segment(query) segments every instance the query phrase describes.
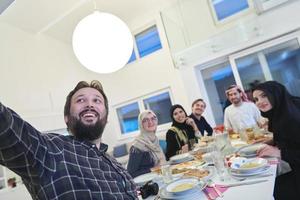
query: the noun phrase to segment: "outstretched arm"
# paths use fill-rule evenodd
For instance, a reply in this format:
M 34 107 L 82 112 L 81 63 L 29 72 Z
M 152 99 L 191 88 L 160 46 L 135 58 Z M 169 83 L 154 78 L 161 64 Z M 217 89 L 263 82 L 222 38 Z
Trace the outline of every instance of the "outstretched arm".
M 32 179 L 36 176 L 41 176 L 44 172 L 45 165 L 50 170 L 55 168 L 55 163 L 54 165 L 53 158 L 48 154 L 47 141 L 46 136 L 44 136 L 38 131 L 34 128 L 28 123 L 23 120 L 20 116 L 10 109 L 6 107 L 0 103 L 0 164 L 5 166 L 21 176 L 23 178 L 28 179 Z

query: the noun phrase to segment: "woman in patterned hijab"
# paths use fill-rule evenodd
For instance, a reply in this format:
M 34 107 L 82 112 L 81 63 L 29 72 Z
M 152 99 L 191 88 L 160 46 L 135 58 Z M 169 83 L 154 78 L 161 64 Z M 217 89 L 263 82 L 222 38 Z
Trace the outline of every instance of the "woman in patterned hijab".
M 127 169 L 132 176 L 135 177 L 142 174 L 150 172 L 150 169 L 154 167 L 165 163 L 165 157 L 163 152 L 159 144 L 159 140 L 155 133 L 156 133 L 157 126 L 158 122 L 157 117 L 153 111 L 149 110 L 145 110 L 139 115 L 138 119 L 140 131 L 139 136 L 135 140 L 130 150 L 129 160 Z

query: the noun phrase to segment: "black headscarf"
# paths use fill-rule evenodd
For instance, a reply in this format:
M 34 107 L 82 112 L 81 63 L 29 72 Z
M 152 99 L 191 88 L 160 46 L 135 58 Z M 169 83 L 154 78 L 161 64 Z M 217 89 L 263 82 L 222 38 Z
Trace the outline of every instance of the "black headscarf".
M 187 118 L 187 116 L 188 116 L 186 112 L 182 106 L 178 104 L 173 105 L 170 109 L 170 114 L 172 121 L 172 126 L 173 126 L 185 131 L 188 135 L 189 139 L 191 139 L 195 138 L 194 130 L 193 130 L 192 126 L 186 124 L 185 122 L 181 123 L 178 122 L 174 119 L 173 114 L 173 113 L 175 109 L 179 108 L 183 110 Z
M 259 90 L 264 92 L 267 96 L 272 106 L 271 110 L 267 112 L 262 112 L 262 116 L 263 116 L 269 119 L 269 130 L 274 133 L 274 142 L 281 148 L 285 148 L 300 149 L 300 97 L 292 96 L 283 85 L 275 81 L 268 81 L 258 85 L 252 91 Z
M 186 116 L 186 117 L 188 116 L 186 112 L 182 106 L 178 104 L 173 105 L 170 109 L 170 116 L 172 120 L 172 126 L 174 126 L 180 129 L 187 128 L 187 124 L 185 122 L 181 123 L 178 122 L 174 119 L 173 114 L 175 110 L 175 109 L 179 108 L 182 109 Z

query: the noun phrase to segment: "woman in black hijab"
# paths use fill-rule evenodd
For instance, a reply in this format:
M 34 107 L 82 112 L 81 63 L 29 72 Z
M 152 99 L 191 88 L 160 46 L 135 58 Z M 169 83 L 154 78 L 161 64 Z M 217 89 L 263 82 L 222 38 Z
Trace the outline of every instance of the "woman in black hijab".
M 195 142 L 197 142 L 196 139 L 195 134 L 199 136 L 200 132 L 197 127 L 193 119 L 188 117 L 186 112 L 182 106 L 177 104 L 171 107 L 170 111 L 170 115 L 172 119 L 172 124 L 171 128 L 167 131 L 166 136 L 166 141 L 167 145 L 166 152 L 166 159 L 169 160 L 169 158 L 175 155 L 188 152 L 192 147 Z
M 263 116 L 269 119 L 269 131 L 273 132 L 273 146 L 268 146 L 259 151 L 259 155 L 270 156 L 279 155 L 281 159 L 289 163 L 292 171 L 277 177 L 276 179 L 274 191 L 274 196 L 276 200 L 293 200 L 299 198 L 300 190 L 300 98 L 292 95 L 288 92 L 284 86 L 277 82 L 273 81 L 270 81 L 257 85 L 253 90 L 253 97 L 256 104 L 261 111 Z

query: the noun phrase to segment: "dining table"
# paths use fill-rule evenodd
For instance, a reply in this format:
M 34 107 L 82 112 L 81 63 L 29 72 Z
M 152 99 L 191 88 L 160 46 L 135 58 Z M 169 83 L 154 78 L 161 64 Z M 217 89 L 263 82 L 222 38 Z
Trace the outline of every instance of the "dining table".
M 217 197 L 212 199 L 222 200 L 273 200 L 273 193 L 276 175 L 277 164 L 271 164 L 270 168 L 268 171 L 266 176 L 262 175 L 255 177 L 246 178 L 245 180 L 238 180 L 228 177 L 230 178 L 222 182 L 216 172 L 212 178 L 214 183 L 218 186 L 223 186 L 235 184 L 238 186 L 224 187 L 227 189 L 222 192 L 223 197 Z M 145 200 L 153 200 L 160 199 L 158 196 L 150 196 Z M 210 200 L 211 198 L 205 195 L 201 196 L 203 197 L 199 197 L 199 200 Z M 159 183 L 160 188 L 165 186 L 163 182 Z M 252 184 L 252 182 L 260 181 L 261 180 L 262 182 Z M 140 196 L 139 199 L 143 199 Z
M 216 170 L 213 175 L 210 179 L 215 185 L 219 190 L 221 187 L 221 195 L 216 195 L 216 191 L 213 198 L 207 191 L 202 193 L 204 194 L 199 196 L 199 200 L 209 200 L 213 199 L 222 200 L 273 200 L 273 193 L 275 182 L 278 160 L 275 158 L 268 158 L 269 168 L 266 173 L 255 176 L 250 176 L 242 179 L 238 179 L 234 177 L 229 173 L 227 173 L 227 177 L 225 179 L 221 179 Z M 160 199 L 159 194 L 154 196 L 150 196 L 145 200 L 156 200 Z M 165 187 L 167 184 L 162 181 L 158 183 L 160 189 Z M 140 196 L 139 199 L 143 199 Z

